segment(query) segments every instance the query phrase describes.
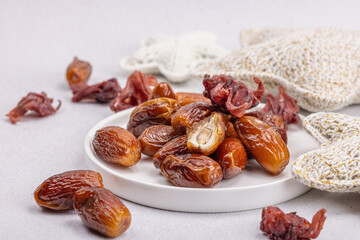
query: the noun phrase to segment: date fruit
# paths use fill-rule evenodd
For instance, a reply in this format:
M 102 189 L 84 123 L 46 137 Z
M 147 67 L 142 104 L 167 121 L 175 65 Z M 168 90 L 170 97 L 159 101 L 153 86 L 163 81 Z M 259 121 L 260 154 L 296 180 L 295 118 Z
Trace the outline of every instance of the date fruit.
M 155 155 L 155 153 L 167 143 L 178 136 L 175 132 L 172 126 L 164 125 L 156 125 L 148 128 L 140 135 L 138 139 L 141 145 L 142 153 L 146 155 L 151 157 Z
M 186 133 L 187 129 L 189 128 L 195 123 L 209 116 L 215 109 L 214 107 L 209 104 L 200 102 L 196 103 L 192 103 L 182 107 L 174 114 L 171 120 L 171 124 L 175 130 L 178 134 L 182 134 Z
M 247 154 L 242 142 L 236 138 L 226 138 L 218 148 L 216 151 L 216 158 L 222 168 L 224 178 L 231 178 L 241 173 L 246 166 L 247 162 Z
M 126 231 L 129 227 L 131 223 L 131 215 L 129 211 L 126 206 L 122 203 L 120 199 L 107 189 L 86 187 L 88 188 L 83 188 L 75 192 L 74 197 L 74 207 L 76 211 L 86 226 L 99 232 L 103 234 L 108 237 L 116 237 L 120 235 Z
M 272 128 L 264 122 L 257 118 L 250 116 L 245 115 L 235 121 L 235 127 L 242 141 L 246 147 L 257 161 L 263 167 L 269 172 L 275 175 L 280 174 L 285 168 L 289 162 L 289 151 L 286 145 L 279 134 Z
M 178 156 L 170 155 L 162 162 L 161 167 L 161 171 L 164 176 L 175 185 L 180 187 L 203 188 L 208 188 L 212 187 L 218 183 L 223 177 L 221 166 L 215 161 L 209 157 L 198 154 L 187 154 L 185 155 L 180 155 Z
M 92 187 L 103 188 L 102 176 L 98 173 L 93 171 L 87 170 L 75 170 L 61 173 L 53 176 L 44 181 L 40 186 L 38 186 L 34 193 L 34 197 L 36 202 L 39 206 L 55 210 L 67 210 L 73 208 L 73 201 L 74 193 L 81 188 L 86 187 Z
M 164 82 L 160 82 L 154 87 L 150 95 L 149 96 L 148 100 L 164 97 L 171 98 L 171 99 L 175 99 L 175 95 L 171 87 L 168 83 Z
M 92 70 L 92 66 L 88 62 L 80 60 L 76 57 L 74 57 L 74 59 L 72 63 L 68 66 L 66 74 L 67 82 L 68 80 L 69 85 L 73 84 L 86 83 L 88 80 L 91 74 Z
M 210 116 L 200 121 L 195 123 L 192 127 L 188 129 L 187 134 L 187 146 L 189 150 L 193 153 L 197 153 L 205 155 L 209 155 L 214 152 L 215 152 L 218 147 L 223 141 L 225 137 L 225 133 L 226 127 L 224 118 L 222 114 L 215 112 L 213 112 Z
M 139 137 L 144 130 L 151 126 L 156 125 L 167 125 L 171 123 L 171 118 L 175 112 L 180 108 L 176 100 L 168 98 L 162 97 L 163 98 L 158 98 L 150 100 L 136 107 L 131 114 L 127 127 L 127 129 L 137 137 Z
M 162 162 L 167 156 L 172 155 L 180 155 L 190 153 L 190 151 L 187 147 L 187 138 L 186 134 L 176 138 L 165 144 L 153 157 L 153 162 L 156 168 L 160 168 L 160 166 Z
M 209 104 L 211 104 L 211 100 L 203 96 L 203 94 L 197 93 L 179 92 L 178 91 L 175 95 L 175 99 L 179 102 L 180 106 L 184 106 L 191 103 L 202 102 Z
M 94 138 L 92 142 L 93 147 L 98 157 L 104 161 L 127 167 L 135 165 L 139 161 L 141 157 L 141 146 L 139 140 L 135 136 L 125 129 L 117 126 L 110 126 L 102 128 L 96 131 Z

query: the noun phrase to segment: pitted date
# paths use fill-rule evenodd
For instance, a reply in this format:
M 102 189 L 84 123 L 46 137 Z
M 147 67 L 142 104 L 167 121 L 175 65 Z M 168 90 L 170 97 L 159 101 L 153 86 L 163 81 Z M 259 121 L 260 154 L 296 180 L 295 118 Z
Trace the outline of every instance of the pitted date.
M 171 124 L 175 130 L 178 134 L 182 134 L 186 133 L 187 129 L 189 128 L 195 123 L 209 116 L 215 109 L 214 107 L 209 104 L 200 102 L 196 103 L 192 103 L 184 106 L 179 109 L 173 116 L 171 120 Z
M 187 138 L 186 134 L 176 138 L 165 144 L 153 157 L 153 162 L 156 168 L 160 168 L 160 166 L 162 162 L 167 156 L 172 155 L 180 155 L 190 153 L 190 151 L 187 147 Z
M 136 107 L 131 114 L 127 127 L 127 129 L 137 137 L 139 137 L 144 130 L 151 126 L 156 125 L 166 125 L 170 124 L 173 113 L 177 111 L 179 107 L 177 100 L 163 97 L 162 98 L 158 98 L 150 100 Z
M 225 137 L 225 129 L 226 131 L 225 121 L 223 115 L 217 112 L 213 112 L 210 116 L 195 123 L 188 129 L 187 134 L 188 138 L 187 141 L 187 145 L 189 149 L 192 153 L 197 153 L 205 155 L 209 155 L 213 153 L 217 148 L 221 144 Z
M 141 145 L 142 151 L 142 153 L 146 155 L 151 157 L 155 155 L 155 153 L 167 143 L 178 136 L 174 130 L 172 126 L 166 125 L 156 125 L 148 128 L 140 135 L 138 139 Z
M 119 165 L 128 167 L 136 164 L 140 160 L 141 156 L 141 147 L 138 139 L 127 130 L 117 126 L 109 126 L 103 128 L 96 131 L 92 144 L 95 151 L 99 158 L 105 161 Z
M 231 178 L 241 173 L 246 166 L 247 162 L 247 154 L 242 142 L 236 138 L 226 138 L 216 150 L 216 158 L 217 162 L 221 165 L 224 177 L 225 178 Z
M 161 167 L 161 171 L 164 176 L 175 185 L 180 187 L 203 188 L 210 188 L 217 184 L 223 177 L 221 166 L 215 161 L 209 157 L 197 154 L 188 154 L 184 155 L 177 155 L 179 156 L 170 155 L 162 162 Z

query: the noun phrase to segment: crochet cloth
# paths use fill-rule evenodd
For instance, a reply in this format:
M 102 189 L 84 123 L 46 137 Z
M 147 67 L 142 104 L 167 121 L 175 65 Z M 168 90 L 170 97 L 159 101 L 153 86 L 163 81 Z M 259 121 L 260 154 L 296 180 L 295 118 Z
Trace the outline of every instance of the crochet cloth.
M 311 187 L 332 192 L 360 192 L 360 118 L 350 116 L 343 114 L 319 112 L 308 116 L 304 119 L 303 124 L 306 130 L 316 138 L 321 144 L 320 148 L 309 152 L 302 155 L 293 162 L 292 167 L 292 173 L 299 182 Z
M 190 70 L 199 64 L 207 61 L 216 59 L 229 53 L 229 51 L 216 44 L 216 36 L 210 33 L 204 32 L 193 32 L 175 36 L 170 36 L 160 35 L 151 37 L 144 40 L 140 49 L 139 49 L 129 56 L 124 58 L 120 62 L 120 66 L 123 70 L 131 72 L 137 70 L 149 74 L 156 74 L 161 73 L 169 80 L 173 82 L 181 82 L 188 79 Z
M 300 107 L 312 112 L 336 110 L 351 104 L 360 102 L 360 95 L 358 78 L 360 66 L 360 36 L 359 32 L 344 31 L 332 29 L 299 29 L 295 30 L 277 29 L 269 29 L 264 31 L 246 30 L 241 35 L 243 48 L 232 53 L 216 61 L 201 65 L 192 72 L 193 77 L 202 77 L 206 73 L 211 75 L 218 74 L 226 74 L 243 81 L 248 85 L 254 87 L 252 77 L 257 77 L 262 80 L 268 93 L 277 94 L 278 85 L 283 85 L 289 95 L 296 99 Z

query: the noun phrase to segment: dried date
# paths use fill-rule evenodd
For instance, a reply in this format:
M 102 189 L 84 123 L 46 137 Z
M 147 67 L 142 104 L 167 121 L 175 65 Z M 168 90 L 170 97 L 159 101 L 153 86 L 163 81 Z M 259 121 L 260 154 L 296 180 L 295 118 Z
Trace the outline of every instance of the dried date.
M 280 174 L 284 170 L 287 165 L 289 161 L 289 151 L 286 145 L 279 134 L 272 128 L 261 120 L 257 118 L 245 115 L 235 121 L 234 125 L 242 141 L 246 147 L 261 166 L 263 167 L 269 172 L 275 175 Z
M 187 131 L 187 146 L 189 150 L 193 153 L 198 153 L 204 155 L 209 155 L 213 153 L 222 142 L 224 140 L 226 127 L 224 118 L 222 114 L 215 112 L 213 112 L 210 116 L 193 124 Z
M 153 162 L 156 168 L 160 168 L 161 163 L 162 163 L 165 158 L 170 155 L 180 155 L 190 153 L 190 151 L 187 147 L 187 138 L 186 134 L 176 138 L 165 144 L 153 157 Z
M 116 237 L 124 233 L 129 227 L 131 223 L 131 215 L 129 211 L 125 205 L 121 202 L 119 198 L 110 191 L 106 189 L 96 188 L 92 188 L 88 187 L 86 188 L 82 188 L 75 192 L 74 197 L 74 207 L 76 211 L 86 226 L 99 232 L 103 234 L 108 237 Z
M 178 137 L 172 126 L 164 125 L 156 125 L 148 128 L 140 135 L 138 139 L 141 145 L 142 151 L 142 153 L 146 155 L 151 157 L 155 155 L 155 153 L 167 143 L 171 140 L 177 137 Z
M 216 150 L 216 160 L 218 161 L 222 168 L 224 178 L 231 178 L 241 173 L 246 166 L 247 162 L 247 154 L 242 142 L 236 138 L 226 138 Z
M 140 160 L 141 156 L 141 146 L 137 138 L 127 130 L 117 126 L 109 126 L 98 130 L 96 132 L 92 143 L 94 150 L 99 158 L 105 161 L 119 165 L 128 167 L 136 164 Z
M 209 116 L 215 109 L 214 107 L 206 103 L 199 102 L 197 103 L 193 103 L 186 105 L 182 107 L 173 115 L 171 120 L 171 124 L 175 130 L 178 134 L 182 134 L 186 133 L 187 129 L 189 128 L 195 123 Z
M 93 187 L 102 188 L 103 186 L 102 178 L 100 174 L 96 172 L 88 170 L 77 170 L 73 171 L 69 171 L 58 174 L 51 177 L 46 180 L 36 189 L 34 193 L 34 197 L 36 202 L 39 206 L 55 210 L 65 210 L 73 208 L 73 202 L 74 193 L 81 188 L 86 187 Z
M 70 85 L 75 84 L 86 83 L 88 80 L 91 74 L 92 70 L 92 66 L 88 62 L 80 60 L 76 57 L 74 57 L 74 59 L 70 65 L 68 67 L 66 73 L 66 78 L 69 84 Z
M 211 103 L 210 99 L 206 98 L 203 94 L 197 93 L 179 92 L 178 91 L 175 95 L 175 99 L 179 102 L 180 106 L 184 106 L 191 103 L 202 102 L 209 104 L 211 104 Z
M 170 124 L 173 113 L 177 111 L 179 107 L 177 102 L 175 99 L 165 98 L 157 98 L 148 101 L 136 107 L 131 114 L 127 127 L 127 129 L 137 137 L 139 137 L 144 130 L 153 125 L 165 125 Z
M 164 82 L 161 82 L 157 84 L 152 91 L 148 99 L 149 100 L 157 98 L 164 97 L 175 99 L 175 95 L 171 87 L 168 83 Z
M 161 167 L 161 171 L 164 176 L 175 185 L 180 187 L 203 188 L 209 188 L 214 186 L 221 180 L 223 176 L 222 172 L 221 167 L 218 163 L 209 157 L 197 154 L 188 154 L 184 155 L 177 155 L 179 156 L 170 155 L 162 162 Z

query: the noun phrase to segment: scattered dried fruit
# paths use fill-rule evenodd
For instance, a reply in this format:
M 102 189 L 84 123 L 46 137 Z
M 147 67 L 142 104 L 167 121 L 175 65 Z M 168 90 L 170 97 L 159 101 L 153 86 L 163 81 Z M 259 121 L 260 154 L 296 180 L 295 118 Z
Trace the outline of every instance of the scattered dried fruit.
M 219 75 L 215 75 L 212 77 L 206 74 L 204 77 L 203 82 L 204 88 L 205 86 L 204 96 L 210 99 L 214 105 L 217 105 L 222 111 L 229 112 L 237 117 L 240 117 L 244 115 L 246 110 L 256 106 L 262 99 L 264 95 L 264 87 L 260 79 L 254 77 L 254 81 L 258 84 L 258 89 L 254 91 L 248 88 L 245 84 L 240 81 L 234 80 L 231 76 Z
M 101 188 L 103 187 L 102 178 L 100 174 L 96 172 L 88 170 L 77 170 L 73 171 L 69 171 L 58 174 L 51 177 L 46 180 L 36 189 L 34 193 L 34 197 L 36 202 L 39 206 L 55 210 L 65 210 L 73 208 L 73 202 L 74 193 L 81 188 L 86 187 L 94 187 Z
M 189 150 L 193 153 L 198 153 L 204 155 L 209 155 L 214 152 L 215 152 L 218 147 L 223 141 L 225 137 L 225 130 L 226 130 L 224 117 L 221 113 L 213 112 L 210 116 L 198 122 L 194 123 L 192 127 L 188 129 L 187 134 L 187 146 Z
M 86 83 L 88 80 L 91 74 L 92 70 L 92 66 L 88 62 L 80 60 L 76 57 L 74 57 L 74 59 L 72 63 L 68 66 L 66 74 L 67 82 L 68 80 L 69 85 L 73 84 Z
M 246 166 L 247 162 L 247 154 L 242 142 L 236 138 L 226 138 L 216 150 L 216 160 L 218 161 L 222 168 L 224 178 L 231 178 L 241 173 Z
M 152 91 L 148 99 L 149 100 L 157 98 L 164 97 L 175 99 L 175 95 L 171 87 L 168 83 L 164 82 L 161 82 L 157 84 Z
M 281 210 L 279 208 L 270 206 L 262 209 L 262 219 L 260 225 L 260 230 L 266 234 L 270 238 L 268 239 L 298 240 L 314 239 L 318 237 L 323 227 L 326 218 L 325 216 L 326 210 L 322 209 L 315 214 L 312 220 L 312 223 L 310 223 L 305 219 L 295 214 L 297 212 L 293 212 L 286 214 Z
M 276 175 L 282 172 L 288 164 L 290 155 L 289 156 L 289 151 L 286 145 L 279 134 L 275 130 L 265 123 L 257 118 L 245 115 L 235 121 L 234 125 L 243 143 L 253 156 L 259 163 L 262 166 L 269 172 Z
M 92 85 L 82 84 L 74 84 L 70 85 L 73 91 L 73 95 L 74 95 L 72 99 L 73 102 L 78 102 L 84 100 L 84 99 L 89 100 L 95 100 L 102 103 L 108 102 L 113 100 L 118 94 L 121 90 L 116 78 L 112 78 L 112 79 L 96 84 Z
M 57 112 L 61 105 L 61 101 L 59 99 L 59 103 L 57 107 L 55 109 L 52 105 L 53 100 L 52 98 L 48 98 L 45 92 L 41 92 L 40 94 L 30 92 L 27 96 L 23 97 L 16 107 L 9 112 L 6 116 L 9 117 L 10 121 L 14 124 L 20 120 L 20 117 L 24 116 L 28 111 L 33 111 L 37 113 L 40 117 L 44 117 L 53 114 Z
M 74 199 L 74 207 L 76 211 L 86 226 L 99 232 L 109 237 L 116 237 L 124 233 L 129 227 L 131 223 L 131 215 L 129 211 L 119 198 L 110 191 L 106 189 L 98 188 L 92 188 L 88 187 L 86 188 L 82 188 L 75 192 Z
M 215 109 L 214 107 L 206 103 L 198 102 L 200 103 L 192 103 L 182 107 L 173 115 L 171 120 L 171 124 L 175 130 L 178 134 L 182 134 L 186 133 L 187 129 L 189 128 L 195 123 L 209 116 Z
M 180 106 L 184 106 L 191 103 L 202 102 L 209 104 L 211 104 L 211 103 L 210 99 L 206 98 L 203 94 L 197 93 L 179 92 L 178 91 L 175 95 L 175 99 L 179 102 Z
M 190 151 L 187 147 L 187 138 L 186 134 L 176 138 L 165 144 L 153 157 L 153 162 L 156 168 L 160 168 L 161 163 L 162 163 L 165 158 L 170 155 L 180 155 L 190 153 Z
M 172 114 L 177 111 L 179 107 L 177 102 L 175 99 L 165 98 L 156 98 L 143 103 L 135 108 L 131 114 L 127 127 L 127 129 L 137 137 L 141 134 L 144 130 L 153 125 L 165 125 L 170 124 L 171 120 Z
M 188 154 L 184 155 L 180 155 L 178 156 L 170 155 L 162 162 L 161 167 L 161 171 L 164 176 L 175 185 L 181 187 L 204 188 L 209 188 L 214 186 L 221 180 L 223 176 L 222 172 L 221 167 L 218 163 L 209 157 L 197 154 Z
M 283 119 L 286 124 L 298 123 L 300 120 L 300 118 L 298 114 L 300 112 L 300 108 L 296 105 L 296 100 L 287 95 L 285 90 L 283 86 L 279 86 L 279 92 L 278 99 L 275 98 L 271 93 L 266 96 L 267 101 L 263 109 L 261 110 L 264 112 L 269 112 L 279 116 Z
M 148 156 L 154 156 L 156 152 L 171 140 L 177 137 L 178 137 L 172 126 L 164 125 L 156 125 L 148 128 L 140 135 L 138 139 L 142 147 L 142 153 Z
M 147 101 L 151 92 L 150 86 L 153 86 L 157 84 L 157 81 L 155 77 L 150 75 L 146 75 L 138 71 L 134 71 L 128 78 L 127 83 L 125 87 L 111 103 L 110 107 L 113 111 L 117 112 L 123 110 L 136 106 L 143 103 Z
M 117 126 L 109 126 L 98 130 L 96 132 L 92 143 L 94 150 L 99 158 L 105 161 L 119 165 L 128 167 L 136 164 L 140 160 L 141 156 L 141 146 L 139 142 L 134 135 L 133 135 L 127 130 Z

